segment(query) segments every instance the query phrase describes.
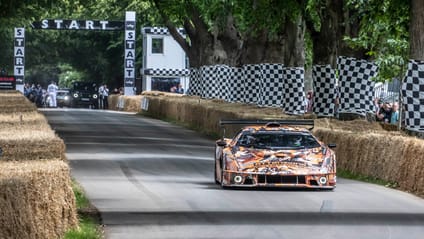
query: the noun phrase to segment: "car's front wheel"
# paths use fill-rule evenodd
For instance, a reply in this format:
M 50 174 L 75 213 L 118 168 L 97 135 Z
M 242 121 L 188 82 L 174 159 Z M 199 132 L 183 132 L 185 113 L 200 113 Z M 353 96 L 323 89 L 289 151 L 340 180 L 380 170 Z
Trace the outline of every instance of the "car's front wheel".
M 214 172 L 214 179 L 216 184 L 219 185 L 220 185 L 220 183 L 217 176 L 217 164 L 215 159 Z

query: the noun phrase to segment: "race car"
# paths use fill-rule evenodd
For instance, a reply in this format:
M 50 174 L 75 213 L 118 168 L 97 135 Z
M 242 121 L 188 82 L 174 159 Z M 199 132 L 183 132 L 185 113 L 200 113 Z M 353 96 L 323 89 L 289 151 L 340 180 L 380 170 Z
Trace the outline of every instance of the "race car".
M 336 186 L 336 156 L 332 148 L 336 148 L 335 144 L 325 144 L 312 135 L 311 131 L 314 125 L 314 120 L 221 120 L 220 125 L 225 129 L 225 125 L 243 125 L 242 129 L 232 138 L 224 138 L 216 141 L 215 149 L 215 182 L 223 187 L 290 187 L 327 189 L 332 191 Z

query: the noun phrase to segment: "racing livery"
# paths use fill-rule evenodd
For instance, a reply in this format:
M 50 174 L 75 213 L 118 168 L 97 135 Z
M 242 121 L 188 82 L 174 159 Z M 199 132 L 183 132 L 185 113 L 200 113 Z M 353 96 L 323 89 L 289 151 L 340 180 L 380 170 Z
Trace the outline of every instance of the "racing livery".
M 279 120 L 275 121 L 257 120 L 220 120 L 221 126 L 232 124 L 245 125 L 233 138 L 224 138 L 216 141 L 215 166 L 215 182 L 225 187 L 291 187 L 332 189 L 336 188 L 336 157 L 333 149 L 335 144 L 325 144 L 314 137 L 310 131 L 314 124 L 314 120 Z M 304 126 L 312 126 L 308 129 Z

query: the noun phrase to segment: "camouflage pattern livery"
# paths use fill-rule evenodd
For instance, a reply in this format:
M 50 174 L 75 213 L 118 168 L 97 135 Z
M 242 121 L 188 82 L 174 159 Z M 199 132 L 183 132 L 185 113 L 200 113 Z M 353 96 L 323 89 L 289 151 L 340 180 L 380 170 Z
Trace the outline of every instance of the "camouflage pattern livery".
M 294 127 L 297 121 L 291 121 L 285 125 L 283 121 L 279 123 L 273 122 L 260 125 L 251 125 L 243 127 L 233 138 L 225 138 L 216 141 L 215 164 L 215 182 L 225 187 L 290 187 L 309 188 L 334 189 L 336 186 L 336 157 L 334 152 L 331 148 L 336 146 L 333 144 L 326 145 L 314 137 L 309 130 L 303 127 Z M 237 121 L 242 123 L 245 121 Z

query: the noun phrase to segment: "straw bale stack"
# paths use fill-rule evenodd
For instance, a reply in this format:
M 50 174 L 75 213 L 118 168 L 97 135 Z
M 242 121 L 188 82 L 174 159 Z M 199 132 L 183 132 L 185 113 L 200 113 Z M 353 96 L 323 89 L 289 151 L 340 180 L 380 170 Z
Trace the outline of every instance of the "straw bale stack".
M 0 108 L 2 113 L 11 113 L 32 112 L 36 112 L 37 110 L 36 106 L 30 102 L 27 98 L 23 96 L 23 94 L 18 91 L 1 91 L 0 94 Z
M 15 238 L 24 239 L 29 238 L 52 239 L 62 238 L 65 232 L 72 228 L 76 228 L 78 224 L 75 201 L 71 185 L 69 167 L 65 162 L 59 161 L 48 161 L 43 161 L 0 162 L 0 238 Z
M 336 153 L 338 167 L 343 169 L 392 182 L 396 182 L 402 190 L 413 192 L 418 195 L 424 196 L 424 166 L 421 155 L 424 155 L 424 140 L 404 136 L 398 133 L 380 132 L 369 132 L 365 133 L 351 132 L 343 130 L 321 129 L 314 130 L 314 134 L 323 141 L 329 143 L 337 143 Z
M 69 167 L 66 162 L 64 142 L 54 132 L 43 115 L 38 112 L 36 107 L 19 92 L 0 92 L 0 146 L 3 152 L 0 158 L 0 238 L 17 238 L 21 239 L 32 238 L 39 239 L 62 238 L 66 231 L 78 226 L 75 198 L 71 187 Z

